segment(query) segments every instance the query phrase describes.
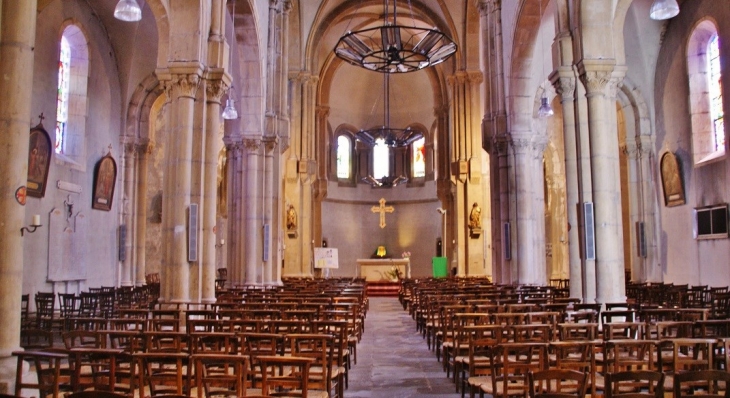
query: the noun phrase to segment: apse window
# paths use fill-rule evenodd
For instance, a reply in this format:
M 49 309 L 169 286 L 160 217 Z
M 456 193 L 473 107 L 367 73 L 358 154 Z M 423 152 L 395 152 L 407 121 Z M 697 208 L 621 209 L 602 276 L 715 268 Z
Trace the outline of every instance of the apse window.
M 424 178 L 426 174 L 425 149 L 425 137 L 422 137 L 414 142 L 411 146 L 412 150 L 412 170 L 413 178 Z
M 345 135 L 339 135 L 337 139 L 337 158 L 336 162 L 337 176 L 338 179 L 349 179 L 351 174 L 351 163 L 352 141 Z
M 89 72 L 89 55 L 87 39 L 81 29 L 76 25 L 70 24 L 63 29 L 59 45 L 57 101 L 54 152 L 58 159 L 76 166 L 76 168 L 84 169 L 85 149 L 85 130 L 87 115 L 87 88 Z
M 723 158 L 726 151 L 722 89 L 720 42 L 715 24 L 708 19 L 697 25 L 690 37 L 687 50 L 687 60 L 688 78 L 690 93 L 690 110 L 691 115 L 693 159 L 696 166 Z
M 377 138 L 373 150 L 373 177 L 376 179 L 380 179 L 384 177 L 388 177 L 390 174 L 390 149 L 383 138 Z
M 728 209 L 727 204 L 713 206 L 700 208 L 695 209 L 695 237 L 698 239 L 711 239 L 728 238 Z

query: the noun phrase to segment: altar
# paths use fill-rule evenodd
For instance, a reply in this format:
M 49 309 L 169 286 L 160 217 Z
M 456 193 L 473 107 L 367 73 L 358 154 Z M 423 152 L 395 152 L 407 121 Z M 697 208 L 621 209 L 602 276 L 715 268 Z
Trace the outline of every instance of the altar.
M 382 281 L 389 280 L 385 276 L 394 266 L 400 270 L 400 274 L 408 278 L 411 276 L 410 261 L 408 258 L 393 259 L 384 259 L 357 259 L 357 275 L 366 279 L 366 281 Z

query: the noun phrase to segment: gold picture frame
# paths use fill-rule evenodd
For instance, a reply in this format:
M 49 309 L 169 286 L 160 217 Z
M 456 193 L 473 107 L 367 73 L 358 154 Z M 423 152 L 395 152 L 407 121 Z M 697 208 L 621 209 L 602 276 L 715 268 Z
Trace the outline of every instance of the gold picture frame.
M 667 152 L 662 156 L 660 164 L 662 183 L 665 205 L 667 207 L 671 207 L 683 205 L 686 203 L 680 165 L 675 155 L 671 152 Z
M 26 195 L 32 197 L 43 198 L 46 190 L 51 157 L 53 149 L 50 138 L 41 123 L 31 129 L 29 137 L 28 166 L 26 189 Z
M 115 161 L 111 154 L 107 154 L 96 163 L 94 174 L 94 188 L 92 192 L 92 209 L 111 211 L 116 180 L 117 166 Z

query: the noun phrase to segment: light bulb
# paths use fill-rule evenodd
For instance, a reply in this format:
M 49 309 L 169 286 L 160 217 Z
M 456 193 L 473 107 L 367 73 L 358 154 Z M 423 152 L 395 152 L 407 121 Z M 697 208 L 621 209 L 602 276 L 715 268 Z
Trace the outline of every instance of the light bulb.
M 537 112 L 537 116 L 541 118 L 543 118 L 551 116 L 554 114 L 553 110 L 549 104 L 548 101 L 547 97 L 542 97 L 541 102 L 541 104 Z
M 680 10 L 678 4 L 676 0 L 655 0 L 651 7 L 650 12 L 650 18 L 656 20 L 664 20 L 672 18 L 678 14 Z
M 120 20 L 130 22 L 135 22 L 141 20 L 141 9 L 136 0 L 120 0 L 117 5 L 114 12 L 114 17 Z
M 238 118 L 238 114 L 236 110 L 234 104 L 234 100 L 230 99 L 230 98 L 226 100 L 226 105 L 222 114 L 223 119 L 228 120 L 233 120 Z

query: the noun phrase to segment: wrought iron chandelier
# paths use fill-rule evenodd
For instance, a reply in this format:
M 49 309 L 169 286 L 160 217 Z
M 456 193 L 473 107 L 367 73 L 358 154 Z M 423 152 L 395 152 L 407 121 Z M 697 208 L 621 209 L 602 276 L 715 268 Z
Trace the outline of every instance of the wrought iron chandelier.
M 362 181 L 367 183 L 374 187 L 380 187 L 387 188 L 394 187 L 400 184 L 408 182 L 408 178 L 402 175 L 398 176 L 385 176 L 379 179 L 374 178 L 371 174 L 366 177 L 362 178 Z
M 375 146 L 378 139 L 382 139 L 387 146 L 392 147 L 405 147 L 422 138 L 423 134 L 410 128 L 402 129 L 394 128 L 390 127 L 390 76 L 387 74 L 384 75 L 384 126 L 366 130 L 361 130 L 355 133 L 355 138 L 370 147 Z
M 396 0 L 393 0 L 392 14 L 389 14 L 389 0 L 384 0 L 384 22 L 382 26 L 363 29 L 356 31 L 349 31 L 340 38 L 335 48 L 335 54 L 340 58 L 349 63 L 366 69 L 383 73 L 405 73 L 419 70 L 443 62 L 456 52 L 457 46 L 454 41 L 434 27 L 430 29 L 421 27 L 398 25 L 397 20 Z

